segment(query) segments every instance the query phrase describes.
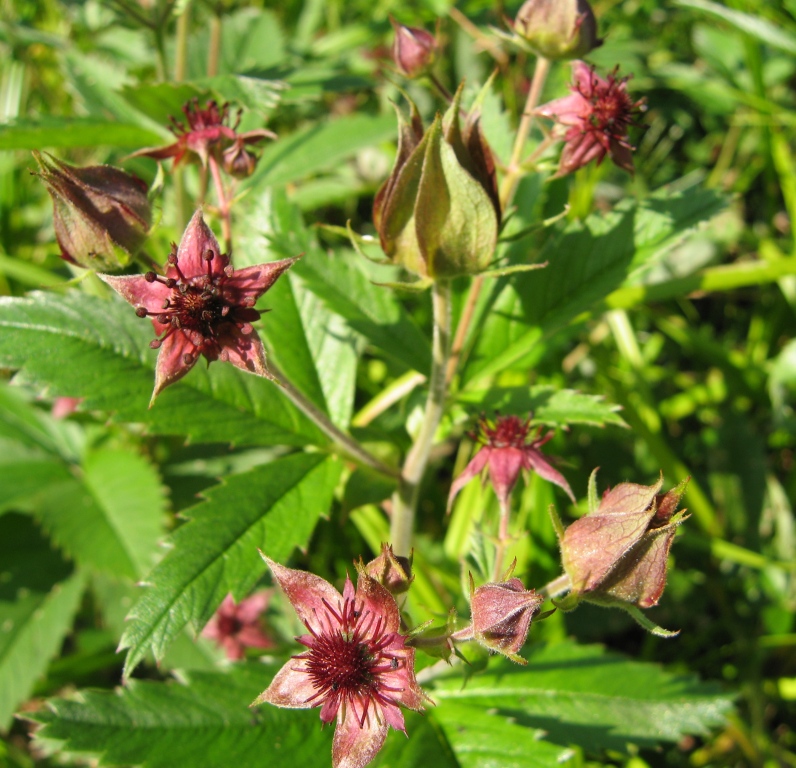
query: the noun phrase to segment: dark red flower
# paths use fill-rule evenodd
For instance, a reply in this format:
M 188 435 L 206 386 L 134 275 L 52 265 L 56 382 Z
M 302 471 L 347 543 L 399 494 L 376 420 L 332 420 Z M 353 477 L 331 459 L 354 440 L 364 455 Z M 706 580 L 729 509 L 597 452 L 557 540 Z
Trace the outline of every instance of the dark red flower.
M 158 337 L 149 346 L 159 350 L 153 399 L 165 388 L 186 375 L 202 355 L 210 362 L 218 359 L 228 362 L 245 371 L 269 378 L 262 341 L 250 323 L 260 318 L 260 312 L 254 309 L 255 303 L 297 259 L 292 258 L 236 270 L 232 266 L 228 255 L 222 254 L 216 238 L 204 222 L 201 211 L 197 211 L 188 225 L 178 247 L 174 246 L 168 260 L 164 276 L 151 272 L 133 276 L 115 276 L 100 274 L 99 277 L 136 308 L 138 317 L 150 317 Z
M 347 577 L 342 596 L 331 584 L 311 573 L 287 568 L 263 556 L 271 571 L 310 633 L 296 639 L 308 649 L 286 663 L 254 704 L 268 703 L 287 708 L 320 708 L 320 718 L 324 724 L 336 721 L 332 758 L 334 768 L 362 768 L 374 758 L 385 741 L 389 727 L 406 732 L 401 706 L 422 711 L 426 699 L 414 676 L 414 649 L 406 646 L 405 637 L 399 633 L 400 615 L 395 599 L 383 586 L 365 574 L 359 573 L 356 591 Z
M 592 67 L 581 61 L 574 61 L 572 91 L 570 95 L 547 103 L 536 110 L 537 114 L 556 120 L 559 126 L 558 135 L 564 138 L 565 144 L 556 176 L 560 177 L 576 170 L 593 161 L 599 165 L 607 154 L 621 168 L 632 174 L 634 170 L 632 154 L 634 148 L 628 141 L 627 134 L 630 126 L 638 124 L 638 116 L 643 106 L 643 100 L 633 101 L 626 91 L 627 77 L 618 79 L 615 70 L 605 79 L 598 76 Z
M 244 659 L 246 647 L 265 649 L 272 648 L 276 645 L 263 630 L 260 617 L 267 607 L 272 593 L 268 590 L 262 590 L 236 604 L 232 595 L 227 595 L 218 609 L 201 633 L 203 637 L 213 640 L 223 649 L 230 660 Z
M 199 107 L 198 99 L 193 99 L 182 107 L 188 126 L 171 118 L 171 129 L 178 139 L 168 146 L 156 148 L 145 148 L 137 151 L 130 156 L 145 156 L 160 160 L 174 157 L 174 165 L 180 163 L 189 152 L 197 155 L 205 167 L 211 154 L 219 163 L 223 162 L 228 172 L 238 171 L 232 175 L 249 175 L 254 168 L 254 157 L 243 149 L 245 145 L 255 144 L 267 138 L 275 139 L 277 135 L 266 129 L 259 129 L 242 133 L 236 132 L 242 114 L 239 109 L 234 125 L 229 125 L 229 105 L 225 104 L 220 107 L 214 100 L 207 101 L 204 110 Z
M 552 431 L 542 436 L 543 427 L 533 430 L 530 425 L 530 418 L 524 421 L 516 416 L 498 416 L 493 424 L 483 416 L 479 419 L 479 430 L 473 437 L 483 444 L 462 473 L 454 481 L 451 487 L 448 500 L 449 509 L 459 491 L 473 478 L 488 468 L 490 480 L 502 506 L 506 505 L 522 469 L 535 471 L 538 475 L 562 488 L 574 503 L 575 498 L 566 480 L 547 460 L 539 449 L 555 435 Z

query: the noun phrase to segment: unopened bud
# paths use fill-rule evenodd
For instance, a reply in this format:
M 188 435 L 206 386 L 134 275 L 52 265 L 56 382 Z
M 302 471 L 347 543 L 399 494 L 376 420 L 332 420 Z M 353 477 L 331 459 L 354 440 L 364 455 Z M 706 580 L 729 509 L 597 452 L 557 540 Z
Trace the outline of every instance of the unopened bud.
M 471 610 L 474 639 L 488 649 L 503 654 L 517 663 L 526 664 L 525 660 L 518 655 L 527 638 L 533 616 L 544 602 L 544 598 L 533 590 L 526 590 L 520 580 L 515 577 L 502 582 L 485 584 L 475 589 L 471 575 Z
M 250 151 L 245 148 L 243 141 L 239 140 L 224 151 L 222 157 L 223 167 L 226 173 L 235 178 L 246 178 L 252 174 L 255 170 L 258 158 Z
M 46 185 L 54 204 L 54 230 L 64 259 L 86 268 L 112 270 L 124 267 L 143 245 L 151 222 L 151 207 L 147 197 L 147 186 L 143 181 L 132 175 L 111 166 L 74 167 L 45 153 L 33 152 L 40 169 L 38 175 Z
M 493 156 L 481 130 L 479 110 L 471 111 L 462 127 L 460 116 L 461 86 L 444 118 L 439 115 L 425 132 L 414 104 L 409 122 L 399 112 L 399 147 L 395 166 L 374 199 L 373 218 L 383 251 L 393 262 L 422 277 L 441 279 L 478 274 L 486 269 L 494 256 L 501 214 L 498 197 Z
M 392 49 L 392 58 L 399 71 L 408 78 L 413 79 L 429 72 L 435 60 L 438 47 L 436 38 L 424 29 L 407 26 L 400 24 L 391 18 L 391 22 L 395 32 L 395 37 Z
M 515 21 L 515 31 L 539 55 L 551 60 L 580 58 L 603 43 L 597 35 L 597 23 L 593 12 L 587 0 L 527 0 L 520 8 Z
M 411 558 L 404 557 L 395 555 L 391 545 L 383 543 L 381 554 L 358 570 L 378 582 L 394 595 L 402 594 L 408 590 L 414 578 L 411 574 Z
M 656 605 L 665 587 L 668 554 L 678 526 L 685 518 L 685 510 L 676 511 L 688 481 L 684 481 L 666 494 L 659 494 L 662 478 L 655 485 L 645 486 L 623 482 L 605 493 L 597 508 L 568 527 L 560 540 L 563 565 L 571 583 L 573 597 L 604 605 L 629 604 L 643 609 Z

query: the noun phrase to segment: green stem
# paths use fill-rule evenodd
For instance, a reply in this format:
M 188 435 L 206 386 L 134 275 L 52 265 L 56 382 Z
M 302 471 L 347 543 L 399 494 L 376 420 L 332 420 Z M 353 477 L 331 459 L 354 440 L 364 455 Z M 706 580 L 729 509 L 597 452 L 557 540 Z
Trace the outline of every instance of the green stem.
M 298 390 L 292 384 L 276 366 L 273 362 L 269 361 L 268 366 L 278 385 L 291 402 L 352 458 L 359 463 L 369 467 L 380 473 L 393 478 L 399 478 L 399 472 L 385 464 L 366 450 L 361 444 L 338 428 L 321 409 L 309 400 Z
M 540 594 L 548 598 L 554 598 L 563 594 L 571 588 L 571 583 L 567 574 L 563 574 L 536 591 Z
M 186 5 L 185 10 L 177 17 L 175 48 L 174 81 L 179 82 L 185 80 L 187 67 L 188 36 L 190 23 L 190 5 Z
M 499 582 L 503 574 L 503 564 L 505 557 L 505 553 L 508 546 L 509 539 L 510 501 L 501 499 L 500 502 L 500 518 L 498 536 L 495 551 L 495 558 L 493 570 L 493 582 Z
M 207 63 L 207 76 L 212 78 L 218 74 L 220 57 L 222 32 L 222 21 L 220 15 L 214 13 L 211 17 L 210 23 L 208 52 Z
M 398 488 L 394 494 L 391 522 L 391 541 L 395 555 L 408 556 L 410 552 L 420 485 L 426 469 L 435 433 L 443 413 L 447 390 L 446 372 L 450 349 L 451 311 L 451 289 L 449 281 L 439 280 L 433 284 L 432 294 L 434 325 L 431 372 L 429 378 L 429 391 L 423 421 L 418 435 L 405 460 Z

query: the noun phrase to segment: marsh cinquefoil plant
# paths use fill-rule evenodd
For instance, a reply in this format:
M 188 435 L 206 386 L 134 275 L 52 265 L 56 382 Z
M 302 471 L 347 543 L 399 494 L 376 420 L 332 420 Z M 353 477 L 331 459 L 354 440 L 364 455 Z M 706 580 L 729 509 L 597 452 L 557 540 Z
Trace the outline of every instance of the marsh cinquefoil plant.
M 663 190 L 653 204 L 623 199 L 601 224 L 574 222 L 564 199 L 591 200 L 590 171 L 633 172 L 631 136 L 643 102 L 628 93 L 628 81 L 576 59 L 571 93 L 541 104 L 552 70 L 597 48 L 596 20 L 587 3 L 526 2 L 510 33 L 483 32 L 482 45 L 500 52 L 501 72 L 482 83 L 451 82 L 443 35 L 394 21 L 393 62 L 383 68 L 414 96 L 399 107 L 394 161 L 357 180 L 352 196 L 372 204 L 372 214 L 340 226 L 336 193 L 308 181 L 331 161 L 305 169 L 298 148 L 328 143 L 330 126 L 370 125 L 373 138 L 336 134 L 349 156 L 384 138 L 386 120 L 364 112 L 331 119 L 289 95 L 303 80 L 273 81 L 265 68 L 218 77 L 225 4 L 213 5 L 206 80 L 139 85 L 140 147 L 112 166 L 80 167 L 37 153 L 41 178 L 53 199 L 56 236 L 78 284 L 0 301 L 0 322 L 8 323 L 0 353 L 17 386 L 3 390 L 47 437 L 34 453 L 31 490 L 0 523 L 53 564 L 53 592 L 41 601 L 54 643 L 42 649 L 44 665 L 71 626 L 98 625 L 126 653 L 119 695 L 99 690 L 26 710 L 40 744 L 58 752 L 104 753 L 107 764 L 327 766 L 338 768 L 409 766 L 436 754 L 445 766 L 476 765 L 468 755 L 509 766 L 519 743 L 534 763 L 557 766 L 573 745 L 558 733 L 540 738 L 539 724 L 557 719 L 595 733 L 586 750 L 677 740 L 719 724 L 730 701 L 693 681 L 680 683 L 655 667 L 621 659 L 615 663 L 646 680 L 636 692 L 639 723 L 627 723 L 625 694 L 601 674 L 605 650 L 562 640 L 571 614 L 586 603 L 619 608 L 656 637 L 674 636 L 642 613 L 661 600 L 687 480 L 670 489 L 618 481 L 599 501 L 592 474 L 585 502 L 578 502 L 578 440 L 594 427 L 620 431 L 627 426 L 605 392 L 568 389 L 558 358 L 564 346 L 541 347 L 578 317 L 599 316 L 607 296 L 644 260 L 664 252 L 719 203 L 698 214 Z M 118 2 L 118 10 L 168 57 L 157 9 Z M 563 702 L 573 689 L 602 697 L 599 728 Z M 175 140 L 160 147 L 152 135 L 163 100 L 186 118 L 169 122 Z M 176 57 L 184 64 L 191 45 L 189 3 L 176 21 Z M 399 102 L 403 92 L 376 70 L 361 88 L 363 101 L 378 89 Z M 688 705 L 661 730 L 653 715 L 676 691 Z M 70 399 L 66 419 L 53 420 L 31 397 Z M 178 680 L 136 679 L 133 673 L 153 655 L 161 666 L 148 679 L 184 669 Z M 639 219 L 666 211 L 646 244 Z M 152 728 L 151 738 L 119 746 L 134 728 Z M 13 707 L 28 699 L 40 667 L 14 698 Z M 315 708 L 332 736 L 296 711 Z M 507 91 L 526 94 L 524 106 L 500 100 Z M 537 57 L 530 80 L 524 70 L 529 50 Z M 543 687 L 542 703 L 525 692 Z M 36 463 L 49 450 L 46 474 Z M 264 127 L 264 111 L 281 136 Z M 576 519 L 565 526 L 555 508 Z

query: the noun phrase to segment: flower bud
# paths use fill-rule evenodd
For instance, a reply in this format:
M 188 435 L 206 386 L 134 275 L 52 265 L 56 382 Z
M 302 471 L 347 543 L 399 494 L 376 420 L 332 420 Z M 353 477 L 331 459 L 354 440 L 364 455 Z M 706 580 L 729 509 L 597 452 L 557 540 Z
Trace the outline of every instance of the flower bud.
M 144 244 L 151 221 L 151 207 L 147 197 L 147 186 L 142 180 L 117 168 L 103 165 L 80 168 L 69 165 L 45 153 L 33 152 L 40 169 L 38 175 L 45 184 L 54 203 L 54 230 L 64 259 L 86 268 L 109 270 L 123 268 Z
M 402 594 L 408 590 L 414 578 L 411 574 L 411 559 L 395 555 L 391 545 L 383 543 L 381 554 L 365 565 L 358 567 L 358 571 L 368 576 L 378 582 L 394 595 Z
M 652 487 L 623 482 L 605 493 L 597 508 L 568 527 L 560 540 L 564 570 L 570 579 L 573 596 L 604 605 L 629 605 L 646 608 L 656 605 L 665 587 L 668 554 L 678 525 L 685 519 L 685 510 L 676 511 L 687 484 L 687 479 L 665 494 L 659 494 L 663 477 Z
M 493 156 L 481 132 L 479 110 L 472 110 L 461 127 L 460 102 L 462 90 L 461 85 L 446 115 L 442 118 L 438 115 L 425 133 L 416 108 L 412 104 L 409 122 L 399 111 L 399 144 L 395 167 L 378 192 L 374 201 L 373 218 L 384 252 L 393 262 L 422 277 L 434 279 L 446 279 L 484 271 L 493 258 L 500 220 L 500 212 Z
M 245 146 L 243 141 L 238 139 L 235 143 L 225 150 L 222 155 L 222 160 L 224 171 L 233 177 L 241 179 L 249 177 L 255 170 L 258 158 L 250 151 Z
M 603 43 L 597 36 L 597 26 L 594 14 L 587 0 L 527 0 L 520 8 L 515 21 L 515 30 L 539 56 L 554 60 L 580 58 Z
M 471 575 L 471 610 L 474 639 L 489 650 L 501 653 L 516 662 L 526 664 L 525 660 L 517 655 L 525 642 L 530 628 L 532 618 L 545 599 L 533 590 L 526 590 L 520 580 L 515 577 L 499 583 L 488 583 L 475 589 Z
M 390 20 L 395 31 L 395 37 L 392 49 L 392 58 L 397 68 L 405 77 L 413 79 L 429 72 L 435 61 L 438 45 L 435 37 L 424 29 L 406 26 L 398 23 L 391 16 Z

